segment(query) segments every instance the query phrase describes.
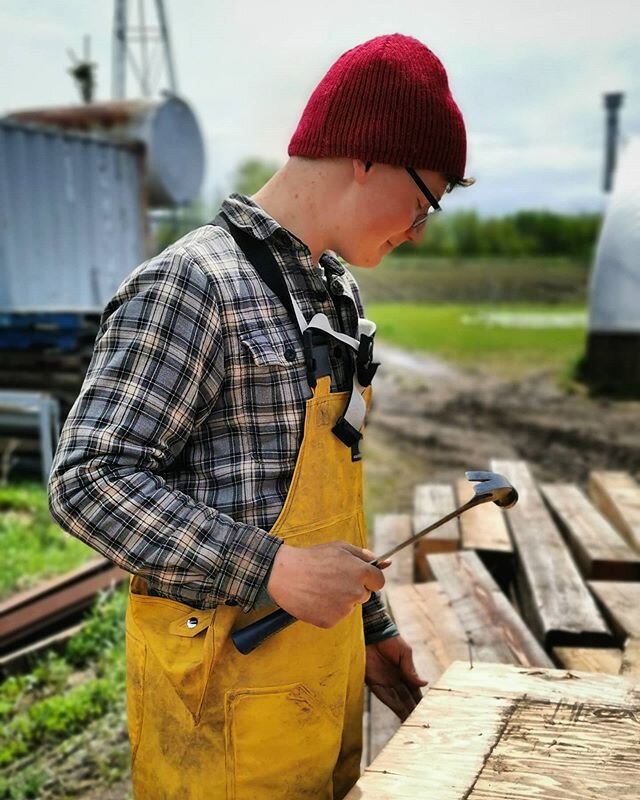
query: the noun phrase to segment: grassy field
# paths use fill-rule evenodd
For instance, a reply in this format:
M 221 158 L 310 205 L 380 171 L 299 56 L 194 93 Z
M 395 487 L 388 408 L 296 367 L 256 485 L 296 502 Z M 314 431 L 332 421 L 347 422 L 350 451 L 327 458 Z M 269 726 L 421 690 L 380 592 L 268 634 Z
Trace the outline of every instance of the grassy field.
M 462 365 L 489 369 L 499 375 L 514 377 L 539 369 L 548 369 L 557 373 L 559 377 L 568 376 L 583 353 L 586 333 L 586 311 L 584 305 L 572 304 L 438 304 L 374 303 L 367 306 L 367 315 L 377 323 L 379 340 L 410 350 L 427 352 Z
M 53 521 L 48 513 L 47 496 L 44 487 L 38 484 L 24 483 L 0 487 L 0 574 L 0 600 L 19 590 L 30 588 L 36 581 L 66 572 L 97 556 L 92 550 L 78 540 L 66 534 Z
M 0 800 L 62 799 L 86 797 L 96 787 L 110 785 L 128 774 L 129 754 L 126 733 L 125 697 L 124 626 L 126 588 L 101 595 L 82 631 L 71 638 L 61 653 L 49 652 L 32 664 L 30 671 L 18 673 L 0 681 Z

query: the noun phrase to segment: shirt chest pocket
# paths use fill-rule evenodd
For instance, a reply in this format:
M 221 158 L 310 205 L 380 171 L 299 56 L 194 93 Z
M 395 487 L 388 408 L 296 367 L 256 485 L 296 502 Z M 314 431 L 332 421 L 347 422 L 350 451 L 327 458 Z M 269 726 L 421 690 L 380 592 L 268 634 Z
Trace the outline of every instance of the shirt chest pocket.
M 304 404 L 310 393 L 307 381 L 301 340 L 294 342 L 283 332 L 276 328 L 270 329 L 261 328 L 241 334 L 240 368 L 243 373 L 239 377 L 243 403 L 243 415 L 253 457 L 260 461 L 269 460 L 289 463 L 295 457 L 304 419 Z
M 243 333 L 240 339 L 244 359 L 248 361 L 250 366 L 256 367 L 279 368 L 291 368 L 292 364 L 298 357 L 297 349 L 287 339 L 280 339 L 263 329 Z

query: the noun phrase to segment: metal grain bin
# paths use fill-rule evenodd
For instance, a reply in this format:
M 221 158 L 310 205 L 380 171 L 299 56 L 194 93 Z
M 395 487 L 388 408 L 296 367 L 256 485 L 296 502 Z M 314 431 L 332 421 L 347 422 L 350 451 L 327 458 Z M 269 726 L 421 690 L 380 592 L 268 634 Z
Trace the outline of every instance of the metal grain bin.
M 122 281 L 145 258 L 146 206 L 143 191 L 143 169 L 140 148 L 118 145 L 91 136 L 46 129 L 40 126 L 22 124 L 0 119 L 0 311 L 80 311 L 103 308 Z
M 67 130 L 94 132 L 118 142 L 139 142 L 144 144 L 146 153 L 146 180 L 149 208 L 158 208 L 187 204 L 197 197 L 203 177 L 205 163 L 204 144 L 196 118 L 189 105 L 181 98 L 170 96 L 161 100 L 137 100 L 89 104 L 78 106 L 24 110 L 11 113 L 11 118 L 20 121 L 34 122 Z
M 614 189 L 609 202 L 598 243 L 590 288 L 590 308 L 588 345 L 584 371 L 585 377 L 603 391 L 640 398 L 640 135 L 631 138 L 621 157 L 616 173 Z

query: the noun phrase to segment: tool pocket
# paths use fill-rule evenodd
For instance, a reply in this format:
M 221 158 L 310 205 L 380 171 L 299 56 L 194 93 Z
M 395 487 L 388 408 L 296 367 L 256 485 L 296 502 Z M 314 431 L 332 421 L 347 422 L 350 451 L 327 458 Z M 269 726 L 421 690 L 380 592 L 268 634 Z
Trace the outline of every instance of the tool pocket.
M 227 736 L 227 762 L 230 766 L 227 777 L 228 800 L 280 800 L 308 797 L 317 800 L 330 800 L 333 796 L 333 771 L 339 755 L 342 734 L 340 722 L 308 688 L 299 682 L 285 686 L 227 692 L 225 709 Z
M 167 679 L 196 724 L 199 720 L 214 658 L 214 628 L 212 624 L 216 609 L 200 610 L 169 600 L 152 596 L 130 593 L 129 600 L 130 623 L 127 632 L 140 643 L 144 641 L 146 663 L 144 681 L 148 682 L 151 671 L 158 671 Z M 160 676 L 152 675 L 154 686 Z

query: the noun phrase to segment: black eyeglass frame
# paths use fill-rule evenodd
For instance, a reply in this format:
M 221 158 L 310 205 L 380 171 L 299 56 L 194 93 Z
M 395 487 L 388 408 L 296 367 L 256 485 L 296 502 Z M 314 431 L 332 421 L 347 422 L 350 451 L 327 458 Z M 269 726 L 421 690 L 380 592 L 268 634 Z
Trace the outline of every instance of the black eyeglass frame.
M 418 215 L 411 226 L 411 228 L 416 228 L 423 224 L 427 221 L 428 217 L 435 213 L 443 211 L 437 200 L 413 167 L 405 167 L 406 170 L 412 179 L 430 203 L 430 208 Z

